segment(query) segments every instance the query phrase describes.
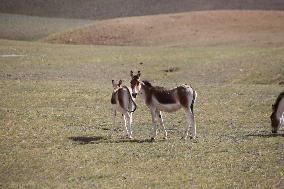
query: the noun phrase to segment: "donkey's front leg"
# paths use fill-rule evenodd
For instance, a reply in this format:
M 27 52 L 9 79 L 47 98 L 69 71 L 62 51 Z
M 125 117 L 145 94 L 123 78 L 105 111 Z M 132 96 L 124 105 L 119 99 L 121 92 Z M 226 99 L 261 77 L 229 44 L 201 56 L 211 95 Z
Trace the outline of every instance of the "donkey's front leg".
M 157 131 L 156 116 L 156 111 L 153 109 L 151 109 L 152 120 L 153 128 L 153 132 L 152 130 L 153 133 L 151 139 L 151 140 L 155 140 L 157 135 Z
M 162 127 L 164 131 L 164 139 L 167 139 L 167 133 L 166 129 L 164 125 L 163 119 L 161 111 L 156 110 L 156 114 L 158 117 L 160 124 Z
M 129 129 L 130 137 L 128 137 L 132 139 L 133 137 L 132 136 L 133 132 L 132 127 L 133 119 L 132 118 L 132 114 L 130 111 L 129 116 Z
M 132 125 L 133 121 L 132 117 L 133 113 L 131 112 L 129 113 L 130 117 L 130 121 L 131 129 L 132 129 Z M 130 131 L 132 132 L 132 130 Z
M 280 117 L 280 127 L 284 122 L 284 111 Z

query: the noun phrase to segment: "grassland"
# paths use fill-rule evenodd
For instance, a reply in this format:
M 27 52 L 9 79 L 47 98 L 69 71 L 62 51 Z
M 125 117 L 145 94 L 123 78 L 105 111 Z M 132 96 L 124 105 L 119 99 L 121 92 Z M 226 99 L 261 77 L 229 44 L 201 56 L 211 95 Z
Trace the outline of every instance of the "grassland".
M 20 40 L 27 41 L 31 41 L 38 40 L 51 34 L 65 31 L 72 28 L 72 29 L 84 26 L 94 22 L 90 20 L 75 19 L 53 18 L 42 17 L 13 14 L 4 13 L 0 13 L 0 38 L 5 39 Z
M 283 79 L 284 48 L 280 46 L 238 46 L 232 45 L 200 47 L 140 47 L 65 45 L 47 44 L 39 42 L 24 42 L 0 40 L 0 151 L 0 188 L 7 188 L 216 188 L 281 188 L 284 184 L 284 140 L 282 127 L 279 135 L 271 135 L 269 119 L 271 105 L 283 87 L 277 84 Z M 123 123 L 119 115 L 116 134 L 111 139 L 108 135 L 111 124 L 110 109 L 111 79 L 121 78 L 128 86 L 130 69 L 142 71 L 142 77 L 151 81 L 155 84 L 170 87 L 183 83 L 191 83 L 198 93 L 198 97 L 195 109 L 198 137 L 196 141 L 179 139 L 186 124 L 182 110 L 174 114 L 165 114 L 165 123 L 169 131 L 169 140 L 162 140 L 162 133 L 154 143 L 149 140 L 151 125 L 150 113 L 138 98 L 138 109 L 134 116 L 134 140 L 122 139 Z M 162 71 L 172 67 L 178 67 L 176 72 L 166 72 Z M 8 57 L 4 55 L 22 55 Z

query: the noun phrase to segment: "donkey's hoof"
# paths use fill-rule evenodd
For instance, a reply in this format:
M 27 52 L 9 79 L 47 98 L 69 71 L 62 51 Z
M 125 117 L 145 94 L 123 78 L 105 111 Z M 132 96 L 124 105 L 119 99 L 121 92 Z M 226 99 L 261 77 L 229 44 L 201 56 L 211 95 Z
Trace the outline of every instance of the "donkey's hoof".
M 128 135 L 124 135 L 119 138 L 123 139 L 127 139 L 128 137 Z
M 193 143 L 198 143 L 198 139 L 196 138 L 199 138 L 195 136 L 191 136 L 190 138 Z
M 112 137 L 113 139 L 113 135 L 107 135 L 107 138 L 111 139 Z
M 132 136 L 128 136 L 128 139 L 133 139 L 133 137 Z
M 190 139 L 195 139 L 193 140 L 197 139 L 197 136 L 190 136 Z
M 169 138 L 166 136 L 162 138 L 165 140 L 167 140 Z
M 155 138 L 153 137 L 151 137 L 151 141 L 155 141 Z

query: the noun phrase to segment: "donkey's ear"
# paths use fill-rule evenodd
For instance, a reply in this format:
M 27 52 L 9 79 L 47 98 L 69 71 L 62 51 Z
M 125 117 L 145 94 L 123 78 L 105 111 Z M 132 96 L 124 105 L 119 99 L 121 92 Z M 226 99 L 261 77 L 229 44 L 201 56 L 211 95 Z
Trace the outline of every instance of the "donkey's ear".
M 112 85 L 114 82 L 114 80 L 112 80 Z
M 130 76 L 133 77 L 133 71 L 131 69 L 130 74 Z
M 122 80 L 119 80 L 119 84 L 117 85 L 121 86 L 122 82 Z
M 141 72 L 139 70 L 137 75 L 138 75 L 139 78 L 141 76 Z

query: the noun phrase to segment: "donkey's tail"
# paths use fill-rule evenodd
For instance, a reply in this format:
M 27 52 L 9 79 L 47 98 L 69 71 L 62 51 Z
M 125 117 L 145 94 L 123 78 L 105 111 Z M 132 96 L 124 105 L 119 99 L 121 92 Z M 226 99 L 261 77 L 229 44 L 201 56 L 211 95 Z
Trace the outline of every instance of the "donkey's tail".
M 191 111 L 193 114 L 193 107 L 197 97 L 197 93 L 194 89 L 193 91 L 193 97 L 192 102 L 190 106 Z
M 133 99 L 131 98 L 133 97 L 130 97 L 133 104 L 134 105 L 134 109 L 129 111 L 132 112 L 132 113 L 136 111 L 137 107 L 137 105 Z

